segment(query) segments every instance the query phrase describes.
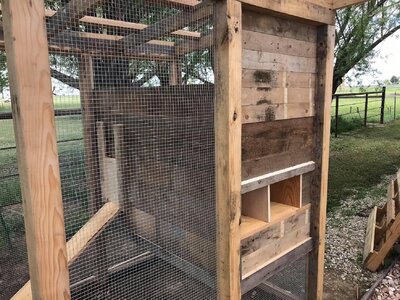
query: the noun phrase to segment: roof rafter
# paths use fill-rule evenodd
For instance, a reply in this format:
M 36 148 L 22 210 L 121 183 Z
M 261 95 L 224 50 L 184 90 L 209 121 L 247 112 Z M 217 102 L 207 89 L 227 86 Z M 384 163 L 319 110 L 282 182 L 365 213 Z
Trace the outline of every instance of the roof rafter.
M 71 26 L 79 22 L 79 19 L 83 17 L 87 12 L 91 8 L 99 3 L 103 0 L 70 0 L 65 6 L 61 8 L 51 17 L 47 23 L 47 30 L 49 36 L 54 36 Z
M 140 35 L 134 34 L 129 35 L 124 38 L 121 42 L 123 42 L 126 52 L 131 52 L 135 48 L 144 44 L 151 40 L 157 39 L 189 25 L 199 20 L 201 20 L 210 16 L 212 12 L 212 7 L 209 3 L 205 4 L 201 3 L 202 4 L 197 5 L 195 11 L 182 11 L 159 21 L 147 27 L 140 32 Z

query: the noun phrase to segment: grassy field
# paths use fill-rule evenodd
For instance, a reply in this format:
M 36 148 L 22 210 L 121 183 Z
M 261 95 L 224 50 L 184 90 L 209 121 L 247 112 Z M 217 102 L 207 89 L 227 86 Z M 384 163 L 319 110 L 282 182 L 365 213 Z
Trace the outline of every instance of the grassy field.
M 65 109 L 80 108 L 80 96 L 69 95 L 67 96 L 54 96 L 54 105 L 55 109 Z M 11 104 L 9 101 L 5 102 L 0 99 L 0 112 L 7 112 L 11 111 Z
M 340 99 L 339 106 L 339 121 L 338 132 L 343 132 L 362 127 L 364 118 L 365 103 L 364 99 L 351 98 L 349 99 Z M 385 106 L 384 121 L 387 122 L 400 118 L 400 86 L 388 86 L 386 90 Z M 367 123 L 379 123 L 380 119 L 380 115 L 381 99 L 371 98 L 369 101 L 367 117 Z M 371 88 L 346 88 L 338 89 L 337 93 L 347 93 L 370 92 L 381 91 L 381 88 L 369 87 Z M 336 103 L 332 100 L 332 110 L 331 114 L 332 118 L 332 132 L 334 131 Z
M 386 185 L 382 188 L 376 188 L 376 185 L 380 183 L 386 175 L 393 175 L 400 167 L 400 120 L 381 126 L 376 126 L 367 128 L 363 128 L 346 133 L 341 134 L 338 138 L 332 138 L 331 143 L 328 196 L 328 210 L 333 210 L 349 197 L 354 197 L 358 199 L 363 199 L 367 194 L 377 197 L 384 197 L 386 194 Z

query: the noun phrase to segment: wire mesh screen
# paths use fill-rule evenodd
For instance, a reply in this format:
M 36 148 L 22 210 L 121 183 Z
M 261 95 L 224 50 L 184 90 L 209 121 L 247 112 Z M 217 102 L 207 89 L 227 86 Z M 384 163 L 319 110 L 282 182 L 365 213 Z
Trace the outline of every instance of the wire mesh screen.
M 58 80 L 53 84 L 58 136 L 63 136 L 69 141 L 59 145 L 60 166 L 72 296 L 76 299 L 215 299 L 215 219 L 213 99 L 212 6 L 198 1 L 168 1 L 158 0 L 144 1 L 112 0 L 108 1 L 74 1 L 67 4 L 50 2 L 46 12 L 52 76 Z
M 288 265 L 282 270 L 278 272 L 268 279 L 262 284 L 256 288 L 248 292 L 243 296 L 243 300 L 276 300 L 299 299 L 307 299 L 306 281 L 307 267 L 307 261 L 305 256 Z

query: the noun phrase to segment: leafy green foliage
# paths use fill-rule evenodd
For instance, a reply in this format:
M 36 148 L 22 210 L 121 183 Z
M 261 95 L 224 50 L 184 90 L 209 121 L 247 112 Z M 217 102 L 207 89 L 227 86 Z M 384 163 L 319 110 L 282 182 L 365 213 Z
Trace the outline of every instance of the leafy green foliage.
M 400 0 L 370 0 L 370 1 L 338 11 L 336 19 L 336 40 L 335 55 L 336 59 L 335 63 L 334 72 L 333 92 L 335 92 L 338 86 L 342 83 L 345 76 L 352 68 L 355 72 L 355 77 L 371 72 L 371 59 L 377 55 L 376 48 L 380 43 L 400 29 Z

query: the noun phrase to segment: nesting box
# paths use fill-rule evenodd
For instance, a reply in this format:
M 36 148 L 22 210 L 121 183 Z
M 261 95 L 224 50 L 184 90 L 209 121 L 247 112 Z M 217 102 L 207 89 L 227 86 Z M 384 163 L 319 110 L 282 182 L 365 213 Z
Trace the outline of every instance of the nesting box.
M 285 292 L 268 283 L 268 278 L 306 256 L 308 265 L 301 276 L 307 279 L 305 298 L 322 299 L 323 265 L 332 83 L 335 9 L 361 1 L 292 0 L 280 1 L 242 0 L 199 1 L 195 0 L 102 1 L 72 0 L 57 11 L 45 10 L 42 0 L 24 1 L 4 0 L 2 9 L 23 195 L 31 280 L 14 297 L 41 299 L 68 299 L 71 293 L 75 299 L 105 298 L 110 299 L 239 299 L 256 288 L 281 296 Z M 48 52 L 54 55 L 72 57 L 79 70 L 79 86 L 82 117 L 87 195 L 70 201 L 80 204 L 91 218 L 66 241 L 64 219 L 74 222 L 62 193 L 55 135 Z

